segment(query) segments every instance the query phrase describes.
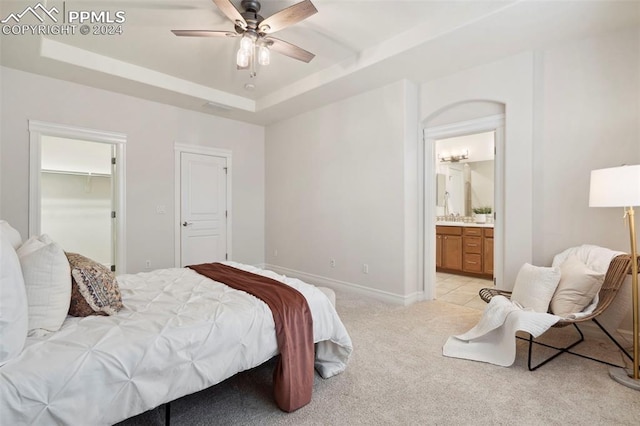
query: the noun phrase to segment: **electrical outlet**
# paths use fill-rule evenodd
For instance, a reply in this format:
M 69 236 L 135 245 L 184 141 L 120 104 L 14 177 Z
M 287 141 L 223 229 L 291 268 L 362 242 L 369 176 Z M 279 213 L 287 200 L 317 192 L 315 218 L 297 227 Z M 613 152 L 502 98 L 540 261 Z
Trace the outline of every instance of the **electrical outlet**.
M 364 274 L 368 274 L 369 272 L 369 265 L 367 264 L 363 264 L 362 271 Z
M 330 266 L 333 268 L 337 267 L 336 266 L 336 260 L 332 258 L 331 260 L 330 258 Z
M 151 262 L 150 260 L 146 260 L 145 263 L 145 267 L 147 270 L 151 269 Z

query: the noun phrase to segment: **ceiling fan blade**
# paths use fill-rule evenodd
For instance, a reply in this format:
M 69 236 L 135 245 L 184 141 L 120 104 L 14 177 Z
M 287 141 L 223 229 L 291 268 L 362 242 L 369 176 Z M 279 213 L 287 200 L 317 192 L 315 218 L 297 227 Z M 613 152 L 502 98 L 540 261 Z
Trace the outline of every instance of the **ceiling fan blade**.
M 234 24 L 243 29 L 247 29 L 247 23 L 242 15 L 238 9 L 232 4 L 230 0 L 212 0 L 216 5 Z
M 225 31 L 202 30 L 170 30 L 177 36 L 203 37 L 235 37 L 239 35 L 235 32 Z
M 278 12 L 263 20 L 259 26 L 259 32 L 266 34 L 274 33 L 287 27 L 303 20 L 316 13 L 317 13 L 317 10 L 310 0 L 305 0 Z
M 287 42 L 276 38 L 270 37 L 265 37 L 264 39 L 268 44 L 269 48 L 274 51 L 289 57 L 308 63 L 316 56 L 312 53 L 307 51 L 299 47 Z

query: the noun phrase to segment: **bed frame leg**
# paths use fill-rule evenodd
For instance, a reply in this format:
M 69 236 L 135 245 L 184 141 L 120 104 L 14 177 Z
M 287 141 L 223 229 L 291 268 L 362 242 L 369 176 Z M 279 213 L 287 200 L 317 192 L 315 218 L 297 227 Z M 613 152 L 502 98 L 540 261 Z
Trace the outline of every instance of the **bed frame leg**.
M 171 407 L 171 402 L 168 402 L 164 404 L 165 408 L 165 426 L 170 426 Z

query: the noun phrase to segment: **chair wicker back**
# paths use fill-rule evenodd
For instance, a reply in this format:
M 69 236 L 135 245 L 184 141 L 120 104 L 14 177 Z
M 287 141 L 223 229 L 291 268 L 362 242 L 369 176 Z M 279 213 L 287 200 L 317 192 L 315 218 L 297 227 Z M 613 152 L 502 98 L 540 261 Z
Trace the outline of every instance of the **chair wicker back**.
M 599 292 L 599 301 L 597 306 L 593 313 L 589 316 L 592 318 L 597 316 L 609 307 L 617 295 L 626 277 L 630 273 L 631 259 L 630 255 L 624 254 L 616 257 L 611 261 L 605 276 L 603 284 Z

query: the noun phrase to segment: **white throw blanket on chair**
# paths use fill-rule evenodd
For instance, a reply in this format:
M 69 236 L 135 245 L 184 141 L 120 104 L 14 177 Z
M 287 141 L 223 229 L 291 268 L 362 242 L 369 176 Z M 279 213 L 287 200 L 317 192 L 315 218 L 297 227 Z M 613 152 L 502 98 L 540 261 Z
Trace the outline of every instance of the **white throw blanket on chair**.
M 560 316 L 544 313 L 540 313 L 523 309 L 503 296 L 494 296 L 486 308 L 478 324 L 464 334 L 449 337 L 443 348 L 443 355 L 450 357 L 461 358 L 490 363 L 502 366 L 511 366 L 515 360 L 516 348 L 515 335 L 517 331 L 524 331 L 536 337 L 542 334 L 562 318 Z
M 516 331 L 523 331 L 537 338 L 563 317 L 547 313 L 540 313 L 525 309 L 503 296 L 494 296 L 486 307 L 478 324 L 464 334 L 449 337 L 443 348 L 443 355 L 449 357 L 460 358 L 490 363 L 501 366 L 511 366 L 515 360 L 516 348 Z M 553 266 L 559 266 L 569 255 L 575 255 L 588 266 L 594 270 L 605 274 L 610 262 L 616 256 L 623 253 L 592 245 L 583 245 L 568 249 L 554 257 Z M 598 299 L 597 294 L 595 300 L 580 313 L 572 314 L 567 317 L 575 318 L 590 314 L 597 305 Z

